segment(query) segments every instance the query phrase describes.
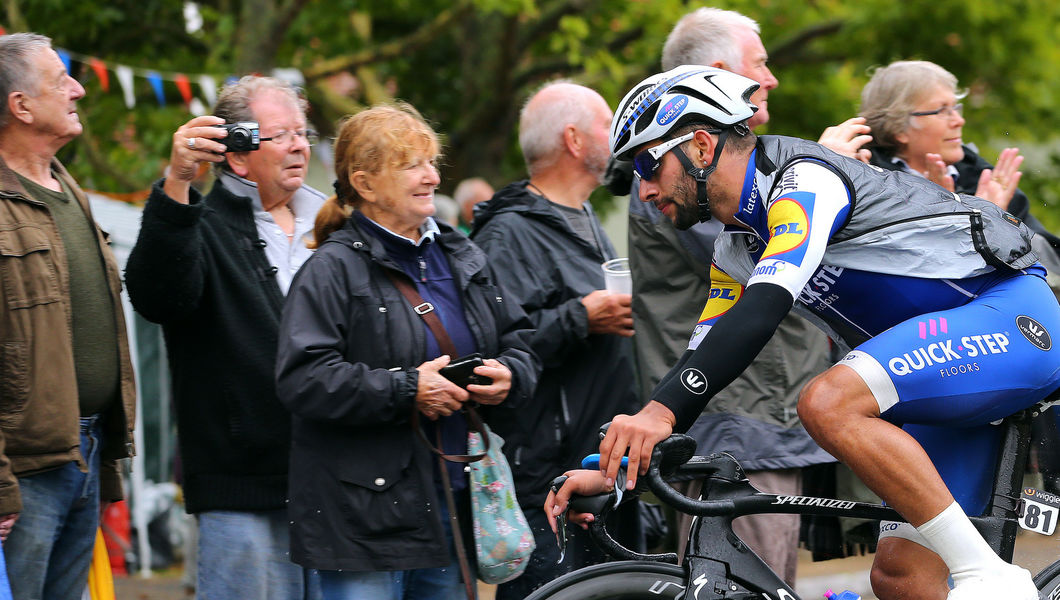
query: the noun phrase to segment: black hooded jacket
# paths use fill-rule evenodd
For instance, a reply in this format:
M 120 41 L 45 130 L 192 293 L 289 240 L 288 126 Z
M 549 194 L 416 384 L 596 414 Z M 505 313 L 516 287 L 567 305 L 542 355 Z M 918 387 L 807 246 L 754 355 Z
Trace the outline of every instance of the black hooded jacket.
M 502 188 L 491 200 L 476 207 L 472 238 L 488 254 L 490 263 L 511 299 L 520 304 L 536 328 L 531 344 L 544 367 L 532 400 L 527 406 L 498 406 L 489 417 L 490 426 L 506 440 L 505 451 L 513 471 L 520 504 L 539 510 L 551 479 L 579 465 L 584 455 L 598 451 L 598 428 L 619 413 L 632 414 L 640 408 L 636 397 L 631 340 L 615 335 L 589 334 L 587 312 L 579 299 L 593 291 L 605 288 L 601 263 L 615 257 L 615 251 L 594 215 L 591 222 L 601 250 L 580 238 L 548 200 L 527 191 L 525 180 Z
M 416 367 L 428 360 L 425 324 L 387 276 L 386 269 L 401 271 L 378 239 L 364 232 L 352 218 L 322 244 L 294 278 L 282 316 L 276 366 L 277 395 L 293 416 L 290 481 L 291 558 L 303 566 L 328 570 L 385 571 L 440 567 L 450 563 L 438 509 L 440 502 L 432 482 L 433 454 L 418 440 L 410 423 L 419 379 Z M 540 366 L 527 347 L 532 327 L 521 310 L 500 288 L 484 254 L 460 233 L 441 222 L 436 240 L 446 255 L 476 347 L 485 357 L 496 358 L 512 371 L 512 387 L 502 406 L 527 404 Z

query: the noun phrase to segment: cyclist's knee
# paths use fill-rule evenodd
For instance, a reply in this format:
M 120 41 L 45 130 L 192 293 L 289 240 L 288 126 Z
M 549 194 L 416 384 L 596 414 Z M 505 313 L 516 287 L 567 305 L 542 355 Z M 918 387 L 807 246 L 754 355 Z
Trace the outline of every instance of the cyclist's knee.
M 798 406 L 798 414 L 803 423 L 810 432 L 824 433 L 830 428 L 844 428 L 847 424 L 844 417 L 860 417 L 879 416 L 878 405 L 861 378 L 853 370 L 833 367 L 812 379 L 801 391 Z
M 827 371 L 813 378 L 801 391 L 797 408 L 800 419 L 808 429 L 814 429 L 824 426 L 845 410 L 843 399 L 844 397 L 843 391 Z
M 949 592 L 948 581 L 948 570 L 938 555 L 917 543 L 899 538 L 884 538 L 880 540 L 870 574 L 870 580 L 874 595 L 880 600 L 944 600 Z

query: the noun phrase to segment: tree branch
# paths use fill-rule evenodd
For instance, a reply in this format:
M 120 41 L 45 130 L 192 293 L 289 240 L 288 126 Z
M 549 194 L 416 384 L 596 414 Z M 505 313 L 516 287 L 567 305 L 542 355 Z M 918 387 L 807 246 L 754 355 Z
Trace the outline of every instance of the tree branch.
M 349 70 L 399 57 L 434 39 L 437 35 L 453 23 L 454 19 L 468 8 L 463 6 L 449 9 L 439 12 L 434 20 L 424 25 L 409 36 L 379 44 L 373 44 L 371 48 L 352 54 L 320 61 L 302 71 L 308 81 L 318 79 L 343 71 Z
M 798 32 L 792 37 L 777 44 L 769 50 L 770 62 L 779 66 L 796 63 L 802 61 L 801 54 L 804 50 L 805 46 L 815 39 L 832 35 L 841 30 L 845 23 L 841 20 L 833 20 L 814 25 Z
M 109 163 L 99 148 L 99 140 L 94 136 L 86 119 L 83 123 L 83 127 L 78 146 L 94 169 L 115 180 L 124 190 L 136 190 L 141 187 L 119 169 Z
M 271 32 L 272 39 L 281 40 L 285 37 L 287 31 L 295 19 L 310 0 L 289 0 L 282 3 L 278 8 L 278 17 L 274 23 Z
M 530 45 L 542 37 L 555 31 L 562 17 L 582 11 L 589 2 L 585 0 L 564 0 L 557 3 L 545 14 L 531 26 L 523 29 L 522 33 L 518 36 L 515 46 L 516 55 L 522 55 Z
M 4 5 L 8 27 L 11 33 L 18 31 L 26 31 L 28 26 L 19 8 L 18 0 L 5 0 Z

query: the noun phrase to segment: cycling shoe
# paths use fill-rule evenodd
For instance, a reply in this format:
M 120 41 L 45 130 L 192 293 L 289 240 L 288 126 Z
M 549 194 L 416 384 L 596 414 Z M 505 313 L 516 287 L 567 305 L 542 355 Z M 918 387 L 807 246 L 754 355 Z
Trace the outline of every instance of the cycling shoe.
M 1000 599 L 1011 600 L 1038 600 L 1039 596 L 1030 574 L 1027 570 L 1015 565 L 1005 564 L 1003 567 L 979 577 L 974 577 L 963 580 L 947 595 L 947 600 L 996 600 Z

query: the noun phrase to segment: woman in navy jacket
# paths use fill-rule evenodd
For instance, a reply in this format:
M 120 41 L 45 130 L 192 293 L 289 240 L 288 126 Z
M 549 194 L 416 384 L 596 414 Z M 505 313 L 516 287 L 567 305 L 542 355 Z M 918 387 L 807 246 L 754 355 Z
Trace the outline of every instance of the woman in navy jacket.
M 436 135 L 410 105 L 380 106 L 359 113 L 343 123 L 336 144 L 336 193 L 321 210 L 314 232 L 318 250 L 297 274 L 289 293 L 282 320 L 276 373 L 278 395 L 293 415 L 289 513 L 292 524 L 292 560 L 304 566 L 321 570 L 325 598 L 462 598 L 464 590 L 456 563 L 441 477 L 448 477 L 455 492 L 464 536 L 469 535 L 467 477 L 460 465 L 450 464 L 443 475 L 431 451 L 419 441 L 410 420 L 416 411 L 430 441 L 439 433 L 446 453 L 466 453 L 467 425 L 459 409 L 468 401 L 489 405 L 524 402 L 531 397 L 540 366 L 527 345 L 531 325 L 517 304 L 508 302 L 495 283 L 484 254 L 463 235 L 433 218 L 433 193 L 440 180 L 435 162 L 439 147 Z M 437 372 L 456 357 L 445 356 L 424 321 L 390 280 L 394 276 L 407 278 L 437 312 L 460 356 L 474 351 L 488 357 L 475 373 L 492 378 L 492 385 L 458 387 Z

